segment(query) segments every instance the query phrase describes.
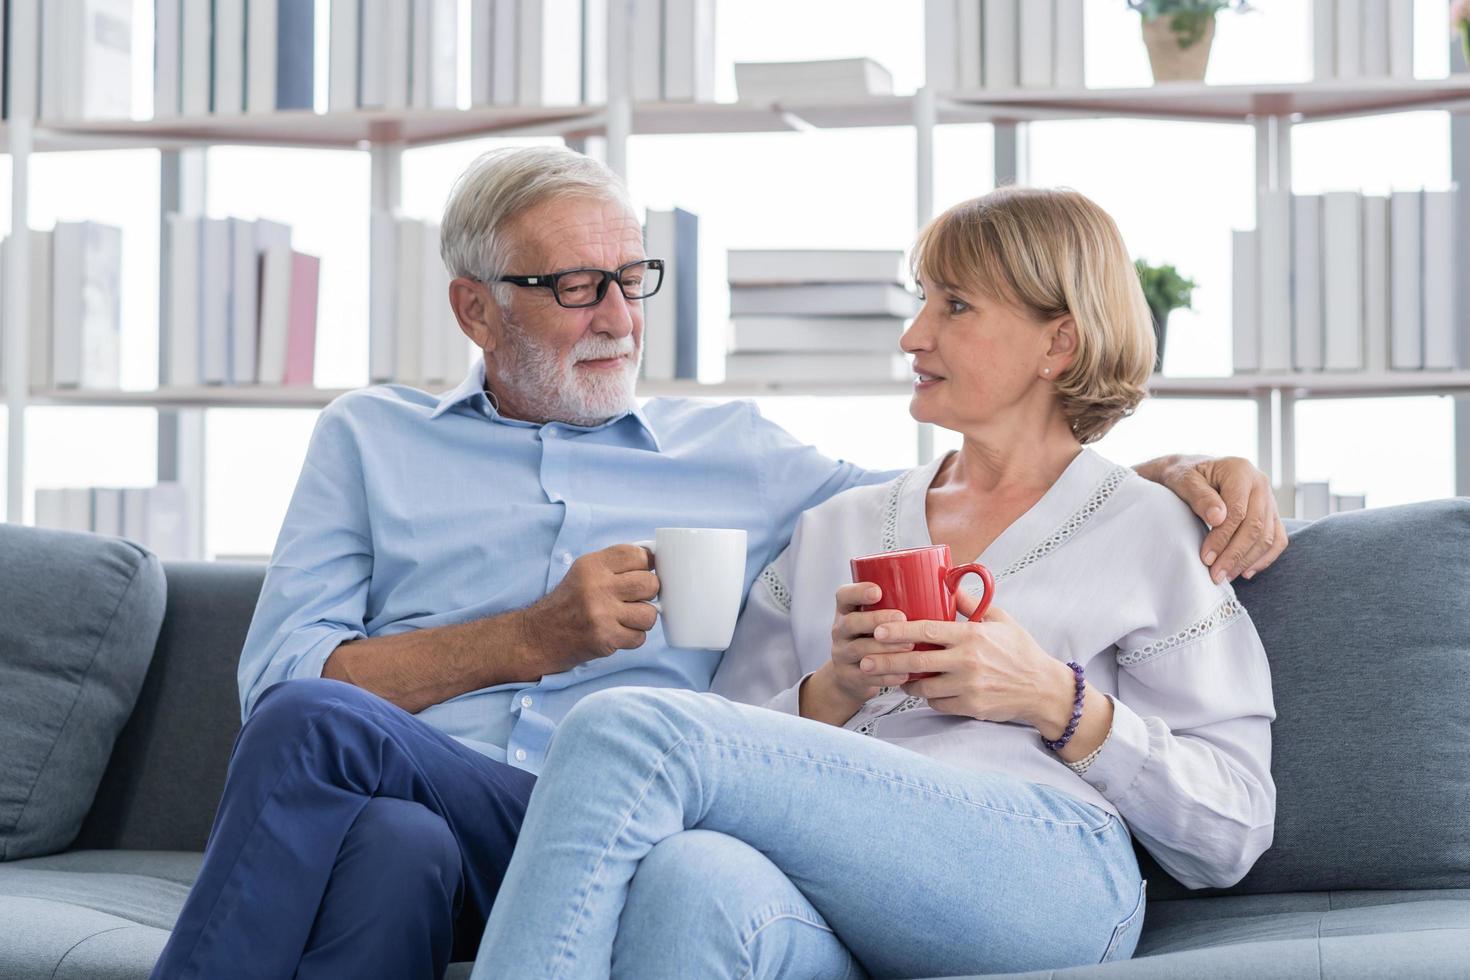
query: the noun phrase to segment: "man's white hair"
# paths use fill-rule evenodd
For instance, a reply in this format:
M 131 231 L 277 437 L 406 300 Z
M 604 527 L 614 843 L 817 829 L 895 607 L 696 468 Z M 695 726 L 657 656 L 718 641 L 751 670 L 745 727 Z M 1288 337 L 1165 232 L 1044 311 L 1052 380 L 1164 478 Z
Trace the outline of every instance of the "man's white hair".
M 495 149 L 482 155 L 458 178 L 448 199 L 441 225 L 441 257 L 452 276 L 474 278 L 490 284 L 497 303 L 504 307 L 509 305 L 510 286 L 495 281 L 507 272 L 516 245 L 507 233 L 508 225 L 522 212 L 556 196 L 573 195 L 620 204 L 634 211 L 624 180 L 602 163 L 559 145 Z

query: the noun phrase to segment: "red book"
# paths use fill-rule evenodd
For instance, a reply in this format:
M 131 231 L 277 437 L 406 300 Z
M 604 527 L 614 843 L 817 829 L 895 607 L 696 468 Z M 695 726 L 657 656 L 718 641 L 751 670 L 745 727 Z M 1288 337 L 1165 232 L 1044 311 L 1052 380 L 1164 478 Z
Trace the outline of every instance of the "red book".
M 320 257 L 292 251 L 291 260 L 291 277 L 287 355 L 283 384 L 311 386 L 314 382 L 314 365 L 320 268 Z

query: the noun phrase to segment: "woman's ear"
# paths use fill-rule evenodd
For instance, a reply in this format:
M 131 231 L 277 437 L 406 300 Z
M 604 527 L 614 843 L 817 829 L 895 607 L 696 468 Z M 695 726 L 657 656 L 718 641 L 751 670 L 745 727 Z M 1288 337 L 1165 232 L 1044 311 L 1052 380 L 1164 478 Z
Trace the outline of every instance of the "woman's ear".
M 487 353 L 493 351 L 500 336 L 503 318 L 502 310 L 490 294 L 490 287 L 466 277 L 457 277 L 449 285 L 449 301 L 461 330 L 478 348 Z
M 1052 322 L 1048 329 L 1048 349 L 1044 358 L 1043 369 L 1044 375 L 1050 378 L 1057 378 L 1069 368 L 1076 356 L 1078 348 L 1078 340 L 1077 329 L 1074 317 L 1068 314 Z

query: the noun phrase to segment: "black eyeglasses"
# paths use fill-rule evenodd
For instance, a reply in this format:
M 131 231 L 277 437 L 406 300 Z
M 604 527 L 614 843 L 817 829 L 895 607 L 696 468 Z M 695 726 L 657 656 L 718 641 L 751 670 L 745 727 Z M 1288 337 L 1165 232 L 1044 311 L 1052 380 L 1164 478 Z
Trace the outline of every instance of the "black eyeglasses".
M 610 283 L 617 282 L 626 300 L 639 300 L 653 296 L 661 286 L 665 265 L 663 259 L 645 259 L 626 264 L 616 270 L 576 269 L 539 276 L 502 276 L 497 281 L 524 287 L 549 288 L 558 304 L 564 308 L 575 309 L 597 306 L 605 297 Z

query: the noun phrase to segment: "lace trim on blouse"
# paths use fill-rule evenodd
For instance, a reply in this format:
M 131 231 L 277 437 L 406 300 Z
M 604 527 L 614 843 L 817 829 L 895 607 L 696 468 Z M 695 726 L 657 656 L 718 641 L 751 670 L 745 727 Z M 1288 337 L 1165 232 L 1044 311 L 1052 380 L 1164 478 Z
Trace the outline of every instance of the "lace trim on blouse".
M 773 565 L 767 567 L 761 574 L 758 580 L 765 586 L 773 601 L 783 612 L 790 613 L 792 604 L 791 594 L 784 581 Z
M 1224 600 L 1207 615 L 1184 629 L 1158 641 L 1118 654 L 1116 659 L 1120 666 L 1133 667 L 1147 662 L 1169 651 L 1196 641 L 1227 626 L 1245 614 L 1244 606 L 1234 596 Z

